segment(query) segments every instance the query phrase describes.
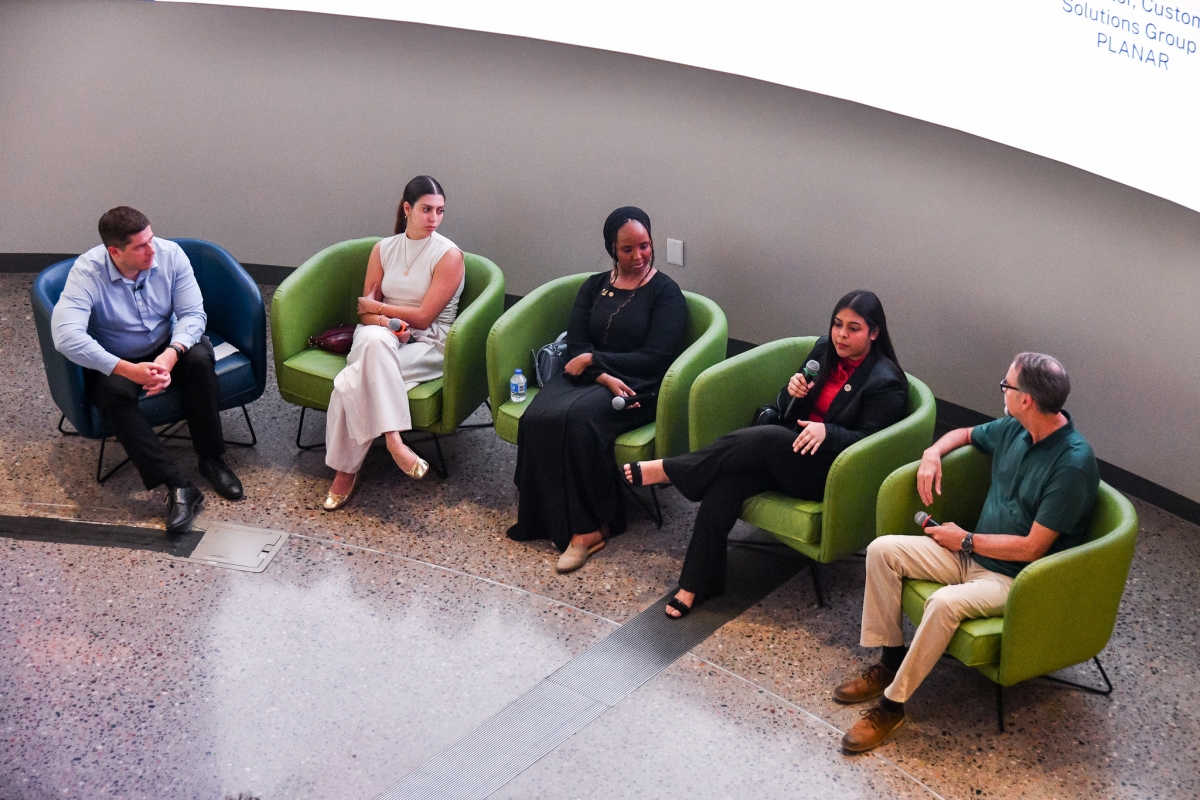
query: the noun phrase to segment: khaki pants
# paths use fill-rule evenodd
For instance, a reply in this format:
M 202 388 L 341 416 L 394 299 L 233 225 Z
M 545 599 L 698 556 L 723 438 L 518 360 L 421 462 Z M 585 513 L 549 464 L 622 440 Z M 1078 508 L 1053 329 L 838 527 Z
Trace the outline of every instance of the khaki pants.
M 996 616 L 1002 614 L 1013 579 L 978 566 L 967 554 L 949 552 L 928 536 L 890 535 L 875 539 L 867 549 L 867 570 L 860 644 L 865 647 L 903 646 L 901 595 L 903 578 L 923 579 L 947 584 L 930 596 L 925 605 L 923 617 L 908 652 L 893 681 L 883 694 L 894 702 L 906 702 L 941 657 L 962 619 Z

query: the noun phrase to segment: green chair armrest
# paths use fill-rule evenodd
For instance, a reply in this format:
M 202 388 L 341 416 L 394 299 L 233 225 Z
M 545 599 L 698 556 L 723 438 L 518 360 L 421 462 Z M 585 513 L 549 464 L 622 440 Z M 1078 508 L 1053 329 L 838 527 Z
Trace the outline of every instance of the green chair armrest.
M 275 291 L 271 304 L 271 335 L 276 374 L 281 370 L 283 363 L 308 347 L 308 338 L 338 325 L 357 323 L 357 299 L 361 294 L 369 255 L 379 237 L 369 237 L 339 243 L 324 249 L 307 260 L 282 282 Z
M 1000 665 L 996 682 L 1006 686 L 1090 659 L 1104 649 L 1112 633 L 1135 548 L 1138 522 L 1136 513 L 1130 501 L 1102 481 L 1093 515 L 1092 532 L 1100 537 L 1073 548 L 1038 559 L 1021 570 L 1014 582 L 1005 609 Z
M 970 531 L 977 522 L 991 482 L 991 457 L 969 444 L 952 452 L 943 457 L 942 495 L 935 494 L 933 504 L 927 508 L 921 501 L 916 489 L 916 476 L 919 460 L 894 470 L 883 482 L 877 494 L 875 536 L 893 534 L 922 534 L 914 520 L 915 512 L 924 510 L 940 522 L 954 522 Z
M 448 333 L 445 352 L 442 409 L 439 422 L 430 429 L 437 434 L 450 434 L 489 396 L 486 349 L 489 332 L 503 311 L 505 281 L 502 271 L 488 258 L 464 252 L 466 283 L 460 302 L 460 311 Z
M 559 278 L 542 285 L 528 294 L 497 319 L 487 336 L 486 365 L 489 394 L 493 410 L 499 409 L 502 404 L 509 401 L 509 381 L 515 369 L 521 368 L 530 382 L 536 385 L 531 351 L 551 342 L 567 328 L 575 297 L 580 287 L 593 273 L 583 273 Z
M 822 530 L 819 561 L 827 563 L 865 548 L 875 536 L 877 502 L 881 485 L 896 468 L 919 457 L 932 440 L 936 414 L 936 404 L 932 393 L 924 383 L 909 374 L 909 412 L 902 420 L 853 444 L 838 455 L 830 468 L 823 500 Z
M 689 446 L 692 451 L 699 450 L 721 436 L 751 424 L 756 409 L 773 401 L 815 344 L 817 337 L 796 337 L 768 343 L 716 364 L 699 375 L 692 385 L 689 398 Z
M 655 434 L 655 457 L 660 459 L 688 452 L 690 392 L 698 376 L 724 359 L 728 346 L 728 330 L 726 317 L 722 309 L 711 299 L 689 292 L 684 292 L 688 310 L 688 328 L 685 339 L 692 342 L 675 360 L 664 377 L 657 402 Z

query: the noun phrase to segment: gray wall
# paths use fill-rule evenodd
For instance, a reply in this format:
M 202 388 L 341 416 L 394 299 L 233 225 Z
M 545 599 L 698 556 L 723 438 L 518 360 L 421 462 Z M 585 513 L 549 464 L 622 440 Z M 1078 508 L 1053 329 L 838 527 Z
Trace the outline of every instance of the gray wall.
M 434 173 L 449 190 L 446 235 L 501 265 L 512 293 L 524 293 L 553 276 L 602 267 L 601 220 L 617 204 L 641 204 L 651 215 L 661 258 L 667 235 L 686 240 L 688 266 L 668 270 L 684 287 L 714 297 L 729 314 L 732 336 L 753 341 L 821 331 L 834 300 L 848 289 L 868 286 L 884 298 L 903 365 L 947 400 L 992 414 L 1002 408 L 998 383 L 1015 351 L 1032 348 L 1056 354 L 1068 364 L 1076 387 L 1069 408 L 1101 458 L 1200 501 L 1199 349 L 1200 214 L 1061 164 L 923 122 L 796 90 L 634 57 L 487 34 L 299 13 L 109 0 L 105 2 L 0 3 L 0 252 L 75 252 L 95 244 L 95 221 L 105 208 L 127 202 L 148 212 L 159 235 L 204 237 L 222 243 L 243 261 L 295 265 L 326 245 L 351 237 L 390 233 L 400 187 L 414 173 Z

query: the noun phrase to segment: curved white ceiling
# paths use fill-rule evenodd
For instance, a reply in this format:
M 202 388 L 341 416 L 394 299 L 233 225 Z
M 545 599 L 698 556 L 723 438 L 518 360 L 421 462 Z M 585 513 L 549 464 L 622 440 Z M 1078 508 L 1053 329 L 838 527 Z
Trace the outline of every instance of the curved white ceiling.
M 947 126 L 1067 163 L 1200 211 L 1200 0 L 1014 0 L 986 3 L 967 0 L 927 0 L 915 4 L 888 0 L 775 0 L 707 5 L 681 0 L 645 0 L 631 7 L 596 2 L 536 0 L 443 0 L 433 3 L 374 0 L 282 0 L 244 3 L 225 0 L 194 0 L 214 4 L 306 11 L 414 22 L 527 37 L 632 54 L 750 77 L 845 99 Z

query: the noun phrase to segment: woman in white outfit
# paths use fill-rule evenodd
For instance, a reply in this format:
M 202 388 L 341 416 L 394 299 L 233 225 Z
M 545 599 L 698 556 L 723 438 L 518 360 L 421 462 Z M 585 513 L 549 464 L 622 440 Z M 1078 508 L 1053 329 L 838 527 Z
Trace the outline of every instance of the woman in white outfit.
M 387 448 L 402 471 L 415 479 L 422 479 L 430 466 L 402 442 L 401 433 L 412 428 L 407 392 L 420 383 L 442 377 L 446 339 L 456 314 L 465 279 L 463 253 L 450 241 L 436 232 L 445 211 L 445 193 L 436 180 L 428 176 L 418 176 L 406 185 L 397 218 L 396 234 L 377 243 L 370 254 L 363 295 L 358 302 L 359 319 L 346 367 L 336 377 L 327 416 L 326 463 L 338 472 L 322 506 L 327 512 L 343 507 L 358 486 L 360 468 L 375 437 L 385 435 Z M 391 320 L 400 320 L 408 326 L 395 333 L 387 326 Z

